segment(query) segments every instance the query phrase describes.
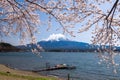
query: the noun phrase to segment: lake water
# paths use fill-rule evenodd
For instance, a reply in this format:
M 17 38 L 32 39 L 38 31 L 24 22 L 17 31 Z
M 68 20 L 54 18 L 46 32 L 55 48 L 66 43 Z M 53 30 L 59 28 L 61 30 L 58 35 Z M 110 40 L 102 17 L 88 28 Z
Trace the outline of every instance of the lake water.
M 34 53 L 28 52 L 11 52 L 9 53 L 0 53 L 0 64 L 4 64 L 9 66 L 13 68 L 24 70 L 33 70 L 42 69 L 46 67 L 46 63 L 49 63 L 51 67 L 52 66 L 55 66 L 57 64 L 67 64 L 71 65 L 76 66 L 76 69 L 70 70 L 62 70 L 48 71 L 44 71 L 39 74 L 48 75 L 52 75 L 61 77 L 66 78 L 67 78 L 67 75 L 70 74 L 70 80 L 120 80 L 120 68 L 118 67 L 117 69 L 118 73 L 116 74 L 114 74 L 112 69 L 111 68 L 107 68 L 104 64 L 98 64 L 99 60 L 97 56 L 99 55 L 96 53 L 92 53 L 70 52 L 41 52 L 42 59 L 40 56 L 39 56 L 32 54 Z M 120 61 L 119 56 L 117 56 L 117 62 L 119 63 Z

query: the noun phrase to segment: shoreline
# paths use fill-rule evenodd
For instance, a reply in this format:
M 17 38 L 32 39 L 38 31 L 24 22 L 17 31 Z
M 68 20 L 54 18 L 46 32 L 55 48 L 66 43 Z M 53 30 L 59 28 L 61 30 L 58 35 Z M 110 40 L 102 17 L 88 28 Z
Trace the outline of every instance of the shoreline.
M 48 76 L 44 76 L 34 72 L 30 71 L 19 70 L 13 69 L 5 65 L 1 64 L 0 65 L 0 80 L 2 79 L 3 80 L 32 80 L 30 79 L 35 80 L 64 80 L 57 77 L 51 76 L 53 77 Z

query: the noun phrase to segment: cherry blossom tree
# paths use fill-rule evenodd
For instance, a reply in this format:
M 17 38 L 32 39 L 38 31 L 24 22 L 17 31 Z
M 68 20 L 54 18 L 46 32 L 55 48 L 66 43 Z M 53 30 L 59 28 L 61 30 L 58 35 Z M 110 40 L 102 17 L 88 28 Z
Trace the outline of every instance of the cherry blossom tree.
M 119 46 L 120 30 L 120 4 L 119 0 L 0 0 L 0 34 L 1 40 L 3 36 L 8 36 L 12 34 L 19 35 L 22 42 L 24 42 L 27 37 L 31 38 L 31 43 L 35 44 L 36 43 L 36 39 L 34 35 L 34 34 L 39 32 L 37 28 L 38 28 L 40 24 L 41 26 L 43 21 L 41 19 L 42 15 L 38 14 L 41 12 L 44 13 L 49 16 L 48 20 L 47 24 L 48 23 L 49 28 L 53 26 L 51 26 L 52 22 L 51 19 L 54 18 L 61 26 L 63 30 L 63 33 L 67 33 L 74 37 L 75 37 L 74 32 L 74 31 L 70 29 L 78 27 L 78 25 L 80 25 L 78 31 L 76 32 L 80 33 L 89 30 L 90 28 L 94 28 L 93 35 L 93 40 L 90 40 L 94 43 L 93 44 L 101 45 L 104 48 L 105 52 L 104 54 L 102 51 L 102 56 L 100 53 L 100 57 L 104 58 L 101 60 L 104 61 L 111 62 L 111 65 L 115 65 L 114 56 L 115 55 L 114 48 L 115 50 L 114 46 Z M 104 45 L 109 45 L 109 48 L 105 48 L 107 47 Z M 99 52 L 101 52 L 100 48 L 99 50 L 98 48 Z M 105 6 L 108 5 L 108 7 Z

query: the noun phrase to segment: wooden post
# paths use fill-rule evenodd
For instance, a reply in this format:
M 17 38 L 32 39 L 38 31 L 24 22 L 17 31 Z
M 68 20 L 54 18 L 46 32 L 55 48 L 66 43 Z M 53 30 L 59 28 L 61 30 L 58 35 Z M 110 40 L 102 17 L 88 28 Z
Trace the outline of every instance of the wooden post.
M 46 64 L 46 69 L 51 67 L 50 66 L 49 62 L 48 61 Z
M 50 63 L 48 62 L 46 62 L 46 69 L 50 68 Z M 46 77 L 49 73 L 48 70 L 47 72 L 46 70 Z
M 70 80 L 70 74 L 68 74 L 68 79 L 66 80 Z

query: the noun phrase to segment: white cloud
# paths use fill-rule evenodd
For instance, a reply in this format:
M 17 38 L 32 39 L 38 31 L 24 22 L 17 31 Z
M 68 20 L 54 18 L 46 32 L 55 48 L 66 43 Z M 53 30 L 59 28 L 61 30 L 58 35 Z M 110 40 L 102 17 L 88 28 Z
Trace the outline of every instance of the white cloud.
M 54 34 L 50 35 L 47 39 L 43 39 L 46 41 L 52 41 L 56 40 L 57 41 L 62 40 L 66 40 L 67 38 L 62 34 Z

